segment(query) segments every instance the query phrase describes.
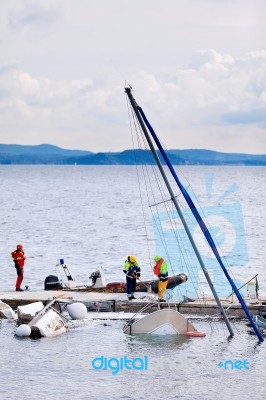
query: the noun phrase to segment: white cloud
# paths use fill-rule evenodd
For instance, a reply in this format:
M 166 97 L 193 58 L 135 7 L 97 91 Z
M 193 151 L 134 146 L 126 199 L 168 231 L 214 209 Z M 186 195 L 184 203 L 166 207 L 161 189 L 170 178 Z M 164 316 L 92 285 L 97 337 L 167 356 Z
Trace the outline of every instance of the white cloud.
M 127 81 L 133 86 L 135 96 L 168 148 L 193 148 L 197 147 L 236 152 L 265 152 L 264 130 L 265 126 L 266 78 L 266 52 L 263 48 L 262 32 L 266 30 L 263 18 L 265 5 L 262 0 L 221 2 L 207 1 L 200 4 L 194 0 L 180 1 L 167 0 L 164 6 L 158 1 L 134 2 L 117 0 L 97 2 L 92 0 L 75 3 L 67 0 L 30 2 L 19 0 L 4 6 L 0 18 L 1 33 L 0 51 L 5 60 L 6 65 L 0 65 L 0 142 L 29 144 L 50 143 L 64 147 L 88 149 L 94 151 L 122 150 L 131 146 L 123 84 Z
M 29 26 L 31 27 L 34 26 L 38 29 L 43 28 L 47 29 L 47 27 L 51 26 L 55 22 L 57 15 L 56 9 L 51 5 L 47 2 L 42 4 L 41 3 L 29 3 L 24 6 L 10 11 L 8 15 L 8 26 L 13 30 L 21 30 Z
M 226 66 L 230 66 L 234 63 L 234 59 L 231 55 L 225 54 L 220 54 L 218 53 L 214 50 L 200 50 L 196 52 L 195 52 L 191 58 L 189 65 L 189 67 L 193 68 L 194 69 L 198 69 L 203 66 L 214 65 L 225 68 Z

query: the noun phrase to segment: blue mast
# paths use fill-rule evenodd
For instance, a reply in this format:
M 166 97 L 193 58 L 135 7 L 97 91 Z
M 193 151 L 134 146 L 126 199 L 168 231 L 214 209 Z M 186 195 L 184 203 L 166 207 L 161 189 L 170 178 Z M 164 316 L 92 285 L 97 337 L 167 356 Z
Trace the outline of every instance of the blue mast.
M 175 181 L 183 195 L 187 203 L 200 227 L 215 256 L 223 271 L 238 299 L 245 313 L 259 340 L 259 341 L 263 342 L 264 338 L 254 322 L 252 317 L 245 302 L 232 279 L 231 278 L 221 258 L 217 248 L 209 231 L 192 200 L 185 188 L 182 184 L 177 175 L 169 159 L 158 138 L 156 134 L 145 115 L 141 107 L 139 107 L 132 96 L 130 88 L 126 88 L 126 92 L 130 100 L 132 105 L 135 112 L 139 112 L 141 117 L 153 138 L 161 154 L 173 177 Z

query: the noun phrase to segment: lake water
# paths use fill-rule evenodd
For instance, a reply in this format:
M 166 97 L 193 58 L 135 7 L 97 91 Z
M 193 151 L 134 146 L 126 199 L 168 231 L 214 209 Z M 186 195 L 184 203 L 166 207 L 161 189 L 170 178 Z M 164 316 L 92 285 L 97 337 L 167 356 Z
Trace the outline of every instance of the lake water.
M 15 338 L 14 334 L 16 327 L 12 321 L 0 320 L 1 355 L 0 362 L 0 399 L 37 399 L 45 397 L 51 399 L 152 399 L 161 397 L 171 399 L 179 398 L 188 400 L 222 398 L 261 399 L 266 396 L 264 365 L 266 356 L 265 343 L 259 344 L 255 336 L 251 335 L 244 321 L 233 323 L 234 337 L 228 341 L 226 329 L 222 323 L 210 321 L 195 321 L 197 328 L 207 333 L 206 338 L 132 337 L 122 334 L 122 321 L 86 321 L 70 322 L 70 331 L 66 334 L 55 338 L 36 340 Z M 17 243 L 23 243 L 27 257 L 24 282 L 33 290 L 41 289 L 46 276 L 55 272 L 55 265 L 59 258 L 64 258 L 77 283 L 89 284 L 89 274 L 100 267 L 104 269 L 108 281 L 123 279 L 122 266 L 127 255 L 135 253 L 142 266 L 142 279 L 151 278 L 150 257 L 157 253 L 158 245 L 154 238 L 152 220 L 143 228 L 142 201 L 139 193 L 136 167 L 107 166 L 0 166 L 1 201 L 0 284 L 1 290 L 13 290 L 16 277 L 10 254 Z M 181 168 L 203 205 L 219 206 L 237 204 L 241 206 L 245 240 L 239 242 L 238 253 L 246 252 L 245 264 L 234 270 L 234 276 L 246 280 L 259 273 L 260 296 L 266 296 L 265 252 L 266 245 L 264 212 L 266 167 L 193 167 Z M 130 359 L 148 357 L 149 365 L 147 370 L 122 370 L 113 375 L 110 369 L 98 371 L 92 368 L 92 359 L 102 356 L 120 358 L 126 356 Z M 217 366 L 229 359 L 249 362 L 248 368 L 234 369 Z M 234 190 L 226 196 L 226 190 L 235 184 Z M 210 175 L 213 181 L 210 189 Z

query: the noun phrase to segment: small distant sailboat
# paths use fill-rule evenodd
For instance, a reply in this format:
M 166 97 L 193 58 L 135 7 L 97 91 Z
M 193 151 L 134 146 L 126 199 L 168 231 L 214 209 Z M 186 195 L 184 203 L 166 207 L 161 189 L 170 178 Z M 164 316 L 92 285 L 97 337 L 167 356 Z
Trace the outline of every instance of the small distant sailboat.
M 126 87 L 125 91 L 132 109 L 133 118 L 136 118 L 135 126 L 139 126 L 153 155 L 165 185 L 189 240 L 209 286 L 229 332 L 230 336 L 234 335 L 233 330 L 210 277 L 182 212 L 156 150 L 154 143 L 155 143 L 159 151 L 161 157 L 167 166 L 173 178 L 197 222 L 202 232 L 214 255 L 238 299 L 258 339 L 262 342 L 264 339 L 249 311 L 245 302 L 225 267 L 211 234 L 200 215 L 189 194 L 179 179 L 171 163 L 156 134 L 145 115 L 142 109 L 136 102 L 131 92 L 131 87 Z M 127 323 L 124 329 L 124 333 L 145 333 L 149 334 L 167 331 L 178 334 L 187 334 L 190 336 L 204 336 L 204 333 L 198 333 L 192 324 L 182 315 L 178 311 L 167 309 L 160 309 L 139 319 L 133 319 Z

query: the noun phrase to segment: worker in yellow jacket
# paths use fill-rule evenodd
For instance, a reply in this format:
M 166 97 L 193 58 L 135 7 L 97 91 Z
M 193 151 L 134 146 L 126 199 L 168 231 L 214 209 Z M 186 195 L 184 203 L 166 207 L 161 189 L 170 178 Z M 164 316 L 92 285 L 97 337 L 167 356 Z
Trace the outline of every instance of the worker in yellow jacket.
M 126 274 L 127 292 L 128 300 L 133 300 L 134 298 L 135 300 L 134 293 L 136 289 L 136 279 L 140 278 L 140 274 L 141 270 L 138 263 L 136 258 L 134 255 L 130 255 L 127 259 L 124 264 L 123 272 Z
M 167 264 L 163 258 L 157 255 L 153 258 L 156 263 L 153 269 L 154 273 L 158 276 L 159 280 L 158 285 L 159 301 L 161 302 L 165 302 L 164 295 L 167 287 L 168 281 L 168 269 Z

